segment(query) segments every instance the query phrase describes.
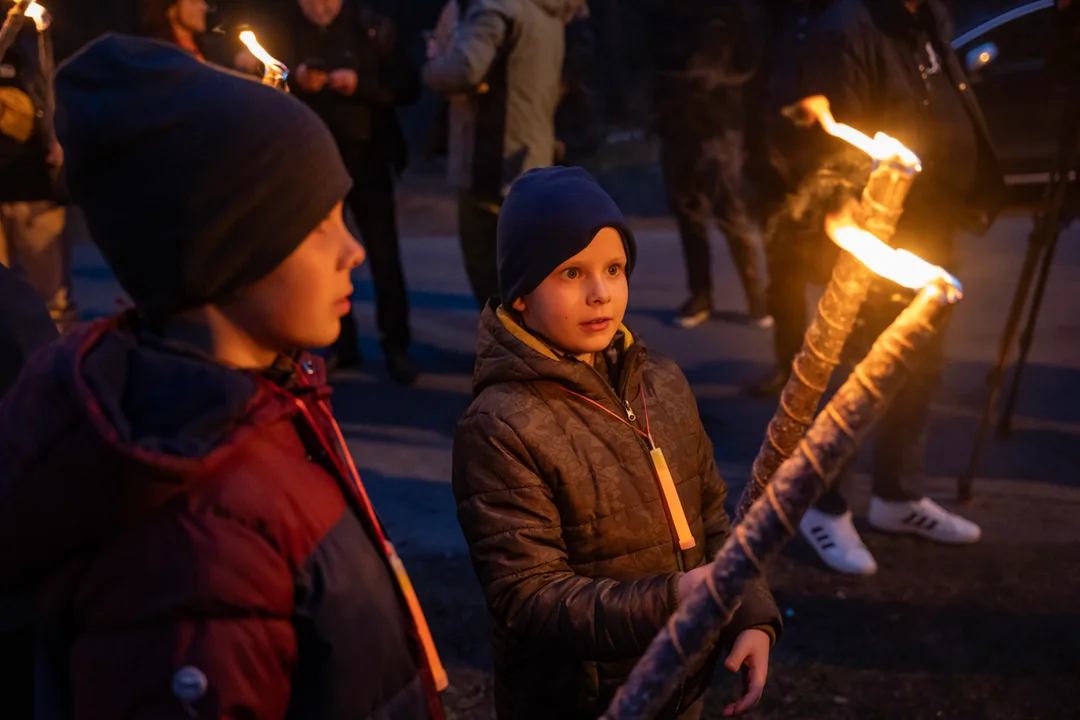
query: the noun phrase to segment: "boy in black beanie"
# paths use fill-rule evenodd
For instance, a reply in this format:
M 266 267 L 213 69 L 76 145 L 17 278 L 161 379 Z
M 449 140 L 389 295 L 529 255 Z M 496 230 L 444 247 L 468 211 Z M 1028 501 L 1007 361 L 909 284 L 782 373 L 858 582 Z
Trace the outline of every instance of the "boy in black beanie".
M 246 78 L 212 68 L 176 47 L 154 41 L 108 36 L 87 47 L 57 72 L 58 128 L 67 156 L 67 181 L 100 249 L 137 310 L 93 324 L 38 354 L 0 405 L 0 592 L 36 592 L 42 603 L 38 713 L 62 717 L 442 718 L 438 691 L 447 683 L 418 602 L 374 512 L 328 404 L 323 369 L 303 348 L 333 343 L 349 304 L 350 272 L 365 256 L 344 225 L 340 208 L 351 184 L 329 131 L 302 102 Z
M 580 168 L 553 168 L 528 172 L 510 190 L 499 221 L 498 258 L 502 304 L 490 303 L 482 316 L 474 384 L 475 400 L 455 430 L 453 483 L 459 517 L 493 622 L 497 712 L 500 718 L 594 718 L 602 713 L 638 658 L 687 592 L 703 580 L 707 563 L 731 532 L 723 505 L 726 491 L 686 379 L 673 363 L 648 353 L 643 342 L 622 325 L 636 253 L 634 238 L 613 200 Z M 732 671 L 747 667 L 747 693 L 723 712 L 735 715 L 755 705 L 763 690 L 770 646 L 781 629 L 777 608 L 763 583 L 749 590 L 721 641 L 732 649 L 724 664 Z M 663 717 L 696 718 L 718 655 L 669 702 Z

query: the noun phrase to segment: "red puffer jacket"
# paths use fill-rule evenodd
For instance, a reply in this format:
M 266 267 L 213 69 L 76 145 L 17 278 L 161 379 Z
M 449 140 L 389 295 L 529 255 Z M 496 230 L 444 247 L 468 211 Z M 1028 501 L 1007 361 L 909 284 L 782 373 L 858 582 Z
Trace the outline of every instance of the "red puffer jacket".
M 51 688 L 38 696 L 51 717 L 116 718 L 414 718 L 442 717 L 436 687 L 444 680 L 424 620 L 395 554 L 383 534 L 328 409 L 321 368 L 315 360 L 287 361 L 265 374 L 230 370 L 190 351 L 145 336 L 121 319 L 102 321 L 40 353 L 0 405 L 0 591 L 41 589 L 43 625 L 51 641 L 40 649 Z

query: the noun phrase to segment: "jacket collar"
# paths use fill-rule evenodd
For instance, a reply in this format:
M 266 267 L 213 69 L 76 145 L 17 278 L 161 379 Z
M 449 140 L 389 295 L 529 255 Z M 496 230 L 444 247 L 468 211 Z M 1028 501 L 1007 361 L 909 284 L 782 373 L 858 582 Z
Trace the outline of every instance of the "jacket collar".
M 500 305 L 496 310 L 496 315 L 503 326 L 516 338 L 530 348 L 551 359 L 558 361 L 572 357 L 572 353 L 559 347 L 546 338 L 527 329 L 519 319 L 517 313 L 509 311 Z M 621 351 L 626 353 L 634 343 L 634 337 L 625 324 L 620 324 L 619 330 L 613 338 L 613 345 L 621 345 Z
M 526 329 L 513 311 L 491 304 L 485 308 L 480 324 L 473 384 L 474 395 L 478 395 L 489 387 L 504 383 L 554 382 L 599 401 L 611 402 L 614 387 L 615 394 L 633 393 L 636 388 L 635 380 L 640 374 L 646 353 L 645 344 L 624 326 L 620 328 L 612 347 L 619 356 L 614 363 L 606 357 L 609 367 L 621 367 L 620 379 L 614 384 L 601 373 Z

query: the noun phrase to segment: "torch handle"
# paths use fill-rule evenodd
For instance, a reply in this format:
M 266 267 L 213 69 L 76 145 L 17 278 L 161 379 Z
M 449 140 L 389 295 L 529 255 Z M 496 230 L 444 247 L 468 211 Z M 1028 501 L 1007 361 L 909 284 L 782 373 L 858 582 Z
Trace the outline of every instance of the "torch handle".
M 854 326 L 860 308 L 867 296 L 874 274 L 849 253 L 843 252 L 834 266 L 833 274 L 818 305 L 817 312 L 804 338 L 803 346 L 793 362 L 791 375 L 782 392 L 778 408 L 766 431 L 766 438 L 754 462 L 751 477 L 739 501 L 735 519 L 737 523 L 762 492 L 780 465 L 791 456 L 812 421 L 837 365 L 844 345 Z M 878 161 L 873 167 L 859 203 L 853 203 L 858 223 L 886 243 L 891 239 L 903 210 L 903 203 L 917 174 L 915 169 L 888 161 Z
M 861 439 L 881 417 L 906 380 L 919 355 L 960 295 L 936 282 L 925 288 L 875 343 L 823 411 L 819 414 L 791 457 L 780 466 L 764 494 L 755 501 L 740 524 L 736 526 L 712 564 L 706 580 L 685 599 L 648 648 L 602 718 L 606 720 L 643 720 L 656 717 L 683 679 L 697 671 L 713 649 L 721 631 L 733 615 L 746 584 L 763 573 L 764 561 L 794 535 L 801 517 L 857 451 Z
M 14 42 L 26 19 L 26 10 L 32 4 L 34 0 L 18 0 L 8 12 L 3 24 L 0 28 L 0 59 L 4 56 Z
M 55 114 L 54 59 L 51 34 L 47 29 L 38 33 L 39 70 L 44 82 L 44 87 L 43 91 L 45 103 L 42 119 L 43 123 L 43 133 L 46 144 L 49 145 L 56 140 L 55 127 Z

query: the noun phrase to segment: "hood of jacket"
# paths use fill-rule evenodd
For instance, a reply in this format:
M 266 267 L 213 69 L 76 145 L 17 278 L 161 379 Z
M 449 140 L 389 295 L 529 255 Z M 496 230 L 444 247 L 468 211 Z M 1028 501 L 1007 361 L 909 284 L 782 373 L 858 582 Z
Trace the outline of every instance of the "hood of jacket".
M 20 589 L 32 586 L 75 555 L 136 523 L 231 460 L 262 427 L 298 412 L 293 398 L 263 374 L 227 368 L 195 352 L 138 333 L 124 317 L 98 321 L 41 351 L 0 404 L 0 588 Z M 311 390 L 329 392 L 319 382 Z

